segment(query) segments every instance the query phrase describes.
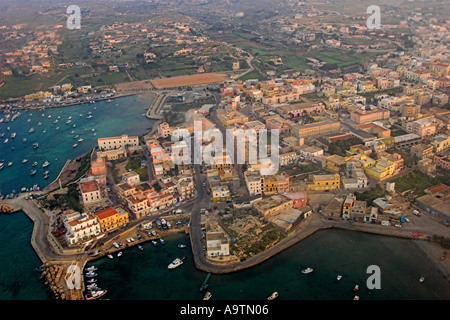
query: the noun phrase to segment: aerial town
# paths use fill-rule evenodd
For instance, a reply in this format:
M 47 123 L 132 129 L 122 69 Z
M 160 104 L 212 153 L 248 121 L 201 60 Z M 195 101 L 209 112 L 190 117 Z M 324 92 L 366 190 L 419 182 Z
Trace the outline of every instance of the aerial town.
M 443 252 L 448 252 L 448 227 L 450 223 L 450 90 L 449 21 L 414 11 L 404 18 L 391 9 L 392 21 L 375 30 L 369 29 L 359 21 L 327 22 L 328 13 L 319 6 L 300 2 L 293 15 L 261 21 L 261 28 L 269 28 L 271 40 L 290 47 L 308 46 L 295 61 L 289 50 L 265 54 L 267 38 L 255 31 L 250 45 L 233 39 L 226 45 L 227 32 L 217 27 L 204 36 L 194 14 L 177 22 L 164 22 L 164 14 L 154 13 L 147 22 L 114 22 L 88 31 L 83 63 L 57 57 L 62 50 L 69 51 L 58 31 L 62 25 L 48 31 L 22 31 L 22 25 L 0 27 L 3 40 L 27 39 L 26 45 L 2 53 L 3 84 L 10 91 L 8 77 L 33 77 L 58 70 L 69 76 L 53 86 L 40 85 L 31 90 L 20 87 L 16 96 L 1 93 L 2 124 L 8 124 L 16 113 L 49 108 L 117 101 L 123 97 L 142 94 L 154 97 L 144 116 L 154 122 L 151 131 L 138 135 L 120 132 L 115 136 L 98 136 L 91 151 L 65 166 L 56 180 L 44 189 L 2 196 L 2 210 L 24 210 L 42 231 L 48 225 L 48 233 L 44 236 L 33 233 L 33 246 L 44 263 L 43 269 L 57 299 L 83 299 L 85 288 L 71 289 L 61 272 L 48 273 L 51 268 L 65 270 L 74 262 L 82 268 L 89 262 L 104 257 L 114 258 L 126 248 L 152 242 L 156 247 L 172 234 L 181 233 L 189 235 L 196 268 L 206 272 L 224 274 L 253 267 L 321 229 L 338 228 L 418 240 L 431 239 L 440 245 Z M 186 132 L 206 150 L 216 143 L 210 136 L 197 134 L 198 124 L 204 132 L 232 133 L 233 142 L 244 134 L 245 163 L 238 163 L 228 149 L 214 149 L 212 160 L 179 164 L 175 158 L 179 132 Z M 277 143 L 277 161 L 251 161 L 251 132 L 258 139 L 263 132 L 280 132 L 270 142 Z M 356 64 L 329 57 L 333 54 L 353 57 Z M 237 13 L 235 17 L 221 18 L 221 23 L 230 23 L 244 13 Z M 442 254 L 443 268 L 448 270 L 448 259 Z M 1 163 L 1 171 L 8 171 L 7 163 Z M 276 174 L 266 174 L 276 164 Z M 79 77 L 88 68 L 90 76 Z M 2 127 L 2 141 L 8 137 Z M 259 55 L 251 49 L 260 46 Z M 317 22 L 302 25 L 307 20 Z

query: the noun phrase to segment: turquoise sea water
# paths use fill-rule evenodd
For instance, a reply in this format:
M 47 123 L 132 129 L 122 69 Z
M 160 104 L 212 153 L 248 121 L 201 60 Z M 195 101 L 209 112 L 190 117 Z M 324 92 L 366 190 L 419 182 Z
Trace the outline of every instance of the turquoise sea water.
M 88 152 L 97 145 L 97 139 L 101 137 L 115 136 L 124 134 L 135 135 L 147 133 L 155 122 L 143 116 L 151 101 L 145 101 L 136 96 L 129 97 L 119 98 L 110 103 L 104 101 L 93 104 L 87 104 L 68 107 L 39 110 L 22 111 L 20 116 L 13 121 L 0 123 L 0 133 L 5 133 L 4 137 L 0 139 L 0 162 L 4 163 L 4 169 L 0 171 L 0 190 L 4 196 L 14 190 L 19 193 L 22 187 L 31 188 L 35 183 L 42 189 L 56 178 L 67 160 L 76 158 Z M 44 179 L 43 174 L 47 169 L 50 173 L 48 180 Z M 50 166 L 45 169 L 41 165 L 46 161 L 50 162 Z M 33 149 L 33 142 L 38 142 L 39 148 Z M 30 175 L 31 169 L 38 171 L 35 176 Z M 13 132 L 17 133 L 15 139 L 10 138 Z M 35 161 L 39 163 L 34 169 L 32 165 Z M 8 168 L 8 162 L 13 162 L 12 166 Z M 93 118 L 87 118 L 90 111 Z M 28 132 L 32 128 L 36 129 L 32 133 Z M 27 163 L 22 163 L 23 159 L 28 159 Z M 65 122 L 71 117 L 69 125 Z M 24 138 L 28 139 L 25 143 L 21 141 Z M 3 143 L 5 139 L 9 139 L 7 143 Z M 74 149 L 73 144 L 79 145 Z M 81 138 L 85 141 L 77 142 Z

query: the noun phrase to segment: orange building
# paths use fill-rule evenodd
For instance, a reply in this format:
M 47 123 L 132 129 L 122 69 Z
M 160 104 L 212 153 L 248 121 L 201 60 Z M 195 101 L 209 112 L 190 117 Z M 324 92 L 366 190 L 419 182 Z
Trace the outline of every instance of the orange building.
M 115 229 L 129 222 L 129 217 L 127 212 L 123 208 L 119 206 L 114 208 L 108 207 L 104 209 L 94 213 L 99 223 L 102 232 L 107 232 Z

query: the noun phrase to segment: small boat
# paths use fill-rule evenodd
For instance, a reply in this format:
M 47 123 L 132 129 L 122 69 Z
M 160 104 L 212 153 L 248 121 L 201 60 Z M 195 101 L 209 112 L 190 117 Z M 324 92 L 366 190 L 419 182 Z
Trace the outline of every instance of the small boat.
M 61 128 L 57 127 L 56 126 L 55 130 L 59 130 Z
M 12 133 L 11 136 L 12 140 L 13 139 L 16 137 L 16 133 Z
M 303 274 L 308 274 L 313 272 L 313 269 L 308 267 L 309 268 L 307 268 L 303 270 L 302 271 Z
M 5 139 L 3 143 L 6 144 L 8 141 L 8 139 Z
M 114 101 L 110 99 L 109 99 L 105 102 L 111 103 L 112 102 Z
M 354 289 L 353 289 L 356 293 L 359 289 L 359 285 L 355 285 Z
M 121 255 L 124 253 L 120 252 L 117 254 L 117 257 L 123 256 Z
M 178 248 L 186 248 L 186 245 L 182 244 L 178 244 Z
M 211 292 L 206 292 L 205 296 L 204 296 L 203 300 L 210 300 L 212 296 Z
M 79 142 L 83 142 L 84 140 L 85 139 L 81 138 L 77 141 Z
M 31 165 L 34 167 L 36 167 L 38 164 L 38 162 L 35 162 Z
M 158 246 L 158 242 L 154 240 L 152 240 L 152 244 L 156 247 Z
M 76 148 L 78 145 L 79 144 L 75 144 L 74 143 L 73 148 Z
M 93 278 L 97 276 L 97 274 L 93 272 L 90 272 L 85 275 L 85 276 L 89 278 Z
M 23 138 L 22 141 L 24 143 L 28 140 L 25 138 Z
M 35 170 L 31 170 L 30 175 L 33 176 L 38 172 Z
M 425 279 L 424 277 L 421 277 L 419 280 L 420 283 L 423 283 Z
M 67 120 L 66 123 L 66 124 L 70 124 L 71 122 L 71 120 Z
M 75 132 L 75 130 L 73 130 L 72 129 L 71 134 L 74 134 Z
M 31 133 L 35 131 L 34 127 L 33 129 L 32 127 L 29 131 L 29 133 Z
M 86 295 L 86 300 L 93 300 L 97 299 L 101 297 L 107 293 L 107 290 L 102 290 L 98 291 L 92 291 L 90 294 Z
M 27 163 L 28 161 L 28 159 L 23 159 L 22 163 Z
M 43 124 L 40 122 L 39 121 L 38 126 L 41 126 Z
M 110 254 L 108 254 L 108 258 L 113 259 L 113 256 Z
M 48 167 L 50 163 L 47 161 L 46 160 L 42 166 L 44 168 Z
M 54 124 L 58 123 L 58 120 L 56 120 L 53 122 Z
M 48 179 L 49 175 L 49 171 L 46 171 L 44 174 L 44 179 Z
M 207 283 L 211 275 L 211 273 L 208 273 L 205 279 L 200 288 L 200 292 L 201 292 L 206 289 L 208 288 L 208 284 Z
M 13 165 L 13 162 L 9 162 L 8 165 L 9 167 Z
M 340 281 L 342 278 L 342 276 L 340 275 L 337 276 L 337 281 Z
M 143 251 L 144 250 L 142 246 L 140 245 L 138 245 L 138 249 L 141 251 Z
M 275 293 L 271 293 L 273 294 L 266 299 L 268 300 L 273 300 L 277 298 L 278 296 L 278 292 L 273 292 Z
M 36 149 L 37 149 L 39 145 L 38 144 L 36 141 L 33 145 L 33 148 Z
M 164 245 L 165 243 L 164 239 L 162 238 L 160 238 L 160 243 Z
M 0 170 L 4 168 L 4 163 L 0 163 Z
M 156 232 L 157 231 L 153 230 L 151 232 L 153 236 L 156 236 Z
M 354 296 L 353 300 L 359 300 L 359 296 Z
M 93 266 L 90 267 L 85 269 L 88 271 L 97 271 L 98 270 L 97 267 Z
M 92 279 L 86 280 L 88 281 L 86 282 L 91 284 L 96 282 L 97 280 L 94 278 L 90 278 Z
M 86 118 L 88 119 L 92 118 L 92 115 L 90 115 Z
M 183 257 L 182 259 L 178 258 L 176 258 L 173 262 L 168 265 L 168 269 L 174 269 L 180 266 L 185 262 L 182 261 L 186 258 Z

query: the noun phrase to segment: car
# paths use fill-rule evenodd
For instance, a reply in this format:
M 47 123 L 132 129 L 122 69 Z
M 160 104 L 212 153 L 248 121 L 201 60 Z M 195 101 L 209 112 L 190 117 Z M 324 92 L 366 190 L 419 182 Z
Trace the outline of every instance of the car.
M 395 224 L 395 227 L 400 228 L 401 228 L 401 224 Z

